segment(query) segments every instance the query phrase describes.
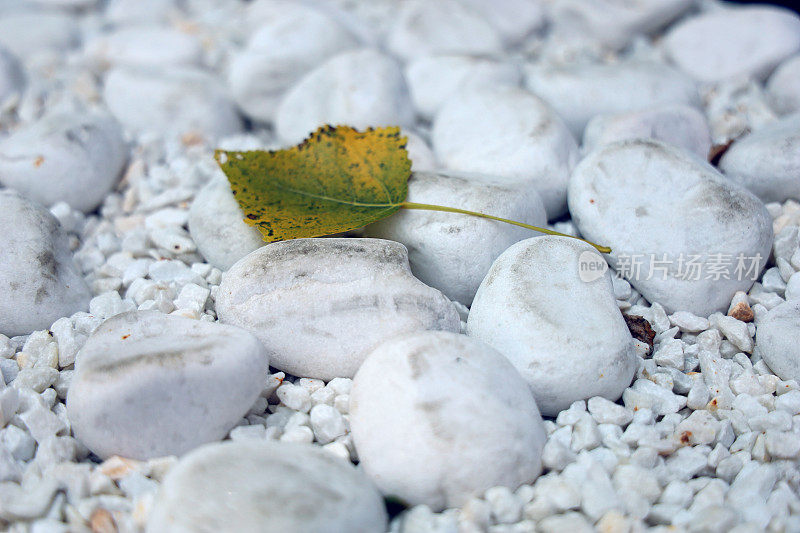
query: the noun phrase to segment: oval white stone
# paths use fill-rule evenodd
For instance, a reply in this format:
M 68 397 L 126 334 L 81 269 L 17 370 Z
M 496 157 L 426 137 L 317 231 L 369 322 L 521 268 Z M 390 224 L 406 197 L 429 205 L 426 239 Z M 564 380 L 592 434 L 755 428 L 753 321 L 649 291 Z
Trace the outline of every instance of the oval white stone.
M 337 377 L 352 377 L 370 350 L 389 337 L 427 329 L 459 330 L 460 319 L 454 305 L 445 296 L 414 278 L 409 268 L 407 250 L 399 243 L 377 239 L 324 238 L 291 240 L 266 245 L 245 256 L 225 273 L 216 298 L 216 309 L 222 322 L 240 326 L 254 333 L 268 349 L 272 366 L 294 375 L 328 380 Z
M 201 62 L 203 49 L 199 40 L 188 34 L 165 26 L 153 25 L 136 25 L 119 28 L 111 32 L 98 35 L 84 45 L 85 54 L 102 69 L 114 66 L 149 67 L 168 67 L 176 65 L 195 65 Z
M 566 211 L 566 187 L 570 172 L 578 157 L 576 142 L 561 120 L 546 103 L 524 90 L 515 88 L 468 90 L 454 95 L 442 108 L 436 116 L 431 137 L 435 153 L 441 165 L 448 170 L 479 173 L 501 178 L 508 183 L 526 184 L 536 189 L 542 199 L 549 218 L 558 217 Z
M 708 157 L 711 146 L 711 138 L 709 126 L 703 113 L 692 107 L 681 105 L 672 105 L 645 110 L 606 115 L 599 115 L 590 120 L 584 132 L 582 148 L 585 154 L 600 146 L 623 140 L 639 138 L 652 138 L 682 148 L 704 159 Z
M 165 69 L 120 67 L 110 70 L 105 79 L 104 99 L 110 110 L 127 129 L 136 133 L 155 132 L 161 135 L 178 135 L 194 133 L 215 139 L 238 133 L 242 125 L 234 104 L 228 98 L 224 89 L 214 77 L 202 70 L 190 67 L 172 67 Z
M 52 323 L 60 318 L 88 308 L 91 295 L 87 286 L 74 263 L 67 238 L 57 220 L 48 210 L 11 190 L 1 190 L 0 196 L 0 249 L 0 333 L 10 336 L 29 334 L 33 331 L 49 328 Z
M 264 348 L 253 335 L 237 327 L 163 314 L 157 311 L 135 311 L 113 316 L 95 330 L 77 355 L 75 371 L 67 398 L 67 411 L 75 436 L 88 448 L 101 457 L 116 455 L 143 460 L 166 455 L 180 455 L 202 444 L 222 439 L 248 411 L 266 385 L 268 373 L 268 358 Z
M 21 9 L 4 12 L 0 18 L 0 45 L 4 46 L 24 62 L 40 53 L 57 51 L 61 52 L 74 48 L 80 41 L 80 31 L 77 18 L 71 14 L 59 9 Z
M 786 114 L 800 112 L 800 56 L 794 56 L 778 66 L 767 82 L 766 87 L 767 95 L 773 109 L 782 114 Z
M 669 59 L 685 72 L 701 82 L 715 82 L 737 77 L 764 77 L 782 60 L 800 50 L 800 17 L 788 9 L 771 6 L 749 6 L 726 9 L 715 9 L 687 19 L 672 27 L 663 39 L 663 47 Z
M 265 244 L 261 234 L 255 227 L 248 225 L 244 222 L 244 214 L 233 195 L 228 181 L 222 176 L 214 179 L 197 194 L 189 211 L 188 223 L 189 231 L 200 252 L 207 261 L 222 270 L 227 270 L 237 261 L 254 250 Z
M 401 69 L 393 59 L 373 49 L 359 49 L 338 54 L 305 75 L 285 94 L 279 105 L 275 119 L 276 132 L 286 142 L 292 144 L 298 143 L 319 127 L 326 124 L 335 125 L 344 124 L 358 129 L 394 125 L 409 125 L 413 123 L 413 113 Z
M 233 57 L 230 66 L 228 80 L 232 94 L 238 105 L 251 118 L 262 121 L 273 121 L 281 95 L 307 72 L 328 58 L 358 44 L 355 38 L 337 22 L 318 10 L 305 5 L 288 2 L 259 2 L 259 28 L 249 39 L 245 48 Z
M 778 121 L 767 125 L 737 140 L 729 148 L 720 161 L 719 168 L 728 177 L 746 187 L 765 202 L 783 202 L 791 198 L 800 200 L 800 112 L 784 117 Z
M 693 0 L 640 0 L 633 2 L 610 0 L 561 0 L 553 3 L 549 12 L 551 23 L 558 33 L 585 39 L 587 37 L 598 41 L 607 47 L 617 50 L 627 46 L 637 35 L 650 33 L 662 27 L 692 6 Z
M 565 237 L 544 236 L 517 242 L 498 257 L 477 292 L 467 323 L 467 334 L 488 343 L 508 358 L 531 386 L 538 406 L 544 415 L 554 416 L 575 401 L 599 396 L 616 401 L 630 383 L 636 368 L 636 362 L 631 335 L 616 303 L 609 273 L 601 269 L 594 271 L 590 265 L 603 265 L 602 257 L 587 244 Z
M 449 298 L 469 306 L 482 280 L 496 258 L 513 243 L 538 234 L 527 229 L 468 215 L 424 210 L 402 209 L 398 214 L 366 227 L 367 235 L 398 241 L 407 247 L 412 271 L 421 281 L 440 290 Z M 458 175 L 415 172 L 409 180 L 409 191 L 407 201 L 441 205 L 475 211 L 539 226 L 546 226 L 546 214 L 540 197 L 533 188 L 499 184 L 492 177 L 477 175 Z
M 783 380 L 800 380 L 800 346 L 797 341 L 800 336 L 800 301 L 794 300 L 779 305 L 770 310 L 763 319 L 759 321 L 756 333 L 756 349 L 773 372 Z
M 116 184 L 128 159 L 128 148 L 122 135 L 121 127 L 111 116 L 73 112 L 52 114 L 20 128 L 8 137 L 0 141 L 0 182 L 47 206 L 64 201 L 74 209 L 89 212 L 95 209 Z
M 432 118 L 451 96 L 465 88 L 500 86 L 518 86 L 521 80 L 521 74 L 517 66 L 509 62 L 502 62 L 482 57 L 452 55 L 424 56 L 411 61 L 404 69 L 411 97 L 418 114 L 427 119 Z
M 206 445 L 187 455 L 169 471 L 160 488 L 148 520 L 146 533 L 192 533 L 203 530 L 225 533 L 268 530 L 285 532 L 384 533 L 387 527 L 387 517 L 380 494 L 365 476 L 346 462 L 316 447 L 292 443 L 240 441 Z
M 689 311 L 699 316 L 707 316 L 716 311 L 726 311 L 735 291 L 747 291 L 766 262 L 772 242 L 772 222 L 766 208 L 752 193 L 727 179 L 706 162 L 680 149 L 657 141 L 639 139 L 609 144 L 588 155 L 574 170 L 569 186 L 568 200 L 573 221 L 586 239 L 612 247 L 610 261 L 648 301 L 661 303 L 669 312 Z M 736 268 L 740 257 L 746 269 L 737 273 Z M 746 272 L 755 262 L 755 272 Z
M 472 496 L 498 484 L 513 489 L 536 478 L 541 470 L 541 453 L 545 438 L 543 423 L 530 389 L 516 370 L 502 355 L 483 343 L 465 336 L 447 332 L 424 332 L 391 340 L 381 345 L 371 353 L 355 376 L 350 396 L 350 418 L 352 434 L 361 465 L 385 495 L 398 497 L 409 504 L 425 504 L 435 509 L 462 505 Z
M 646 109 L 657 106 L 672 104 L 682 104 L 700 107 L 700 99 L 694 82 L 679 71 L 660 63 L 639 61 L 630 61 L 613 64 L 596 64 L 557 66 L 538 64 L 528 65 L 525 69 L 525 82 L 528 89 L 551 105 L 566 123 L 576 137 L 580 138 L 588 121 L 598 114 L 618 113 Z
M 438 0 L 434 2 L 426 0 L 410 0 L 403 3 L 386 38 L 388 48 L 393 54 L 406 60 L 428 55 L 456 53 L 461 54 L 489 55 L 498 54 L 502 51 L 502 42 L 498 33 L 485 17 L 456 0 Z

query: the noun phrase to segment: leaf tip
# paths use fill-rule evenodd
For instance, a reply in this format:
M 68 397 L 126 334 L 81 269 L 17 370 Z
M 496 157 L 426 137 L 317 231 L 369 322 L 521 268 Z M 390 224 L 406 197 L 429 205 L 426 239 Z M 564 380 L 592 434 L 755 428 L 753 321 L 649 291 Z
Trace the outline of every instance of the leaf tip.
M 228 152 L 224 150 L 220 149 L 216 149 L 214 153 L 214 156 L 219 165 L 224 165 L 228 160 Z

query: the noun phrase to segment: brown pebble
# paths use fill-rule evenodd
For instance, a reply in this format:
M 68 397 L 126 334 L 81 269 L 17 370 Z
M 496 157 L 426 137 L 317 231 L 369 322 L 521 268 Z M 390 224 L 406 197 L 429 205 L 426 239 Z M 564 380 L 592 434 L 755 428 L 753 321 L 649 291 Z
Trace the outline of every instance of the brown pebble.
M 728 315 L 738 320 L 745 322 L 752 322 L 754 318 L 754 313 L 750 306 L 745 302 L 739 302 L 731 309 Z
M 647 343 L 652 348 L 654 343 L 653 340 L 655 336 L 655 333 L 650 324 L 646 319 L 640 316 L 623 314 L 624 318 L 632 336 L 638 340 Z
M 92 513 L 89 520 L 89 523 L 92 533 L 117 533 L 118 531 L 114 518 L 108 510 L 101 508 L 97 508 Z

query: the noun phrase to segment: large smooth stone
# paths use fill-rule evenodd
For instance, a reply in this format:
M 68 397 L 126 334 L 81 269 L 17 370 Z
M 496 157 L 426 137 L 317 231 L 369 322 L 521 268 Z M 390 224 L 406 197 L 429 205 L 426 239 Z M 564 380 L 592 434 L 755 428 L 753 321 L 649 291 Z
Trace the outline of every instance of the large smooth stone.
M 85 53 L 100 69 L 112 66 L 147 67 L 169 67 L 179 65 L 197 65 L 202 61 L 203 49 L 198 38 L 167 26 L 151 25 L 134 25 L 127 27 L 122 27 L 110 32 L 97 35 L 84 46 Z
M 753 194 L 725 177 L 704 161 L 680 149 L 652 140 L 634 140 L 610 144 L 590 154 L 575 168 L 569 186 L 569 205 L 572 218 L 585 238 L 612 248 L 609 260 L 648 301 L 661 303 L 670 312 L 689 311 L 699 316 L 707 316 L 716 311 L 726 311 L 735 292 L 748 290 L 767 260 L 772 242 L 772 220 L 762 202 Z M 744 268 L 737 273 L 736 267 L 741 256 Z M 755 262 L 755 271 L 747 272 Z
M 684 149 L 704 159 L 708 157 L 712 143 L 709 126 L 704 114 L 695 108 L 683 105 L 672 105 L 653 108 L 647 110 L 596 116 L 588 123 L 584 131 L 582 150 L 587 153 L 601 146 L 624 140 L 635 139 L 655 139 Z
M 549 15 L 551 23 L 559 33 L 582 39 L 590 38 L 613 50 L 622 49 L 638 35 L 651 33 L 665 25 L 692 6 L 694 0 L 639 0 L 635 2 L 612 0 L 560 0 L 551 4 Z
M 260 531 L 354 533 L 384 533 L 387 528 L 387 517 L 380 494 L 365 476 L 351 465 L 318 448 L 311 445 L 265 441 L 261 442 L 228 442 L 206 445 L 187 455 L 169 471 L 160 488 L 147 522 L 146 533 L 195 533 L 201 531 L 224 533 L 256 532 Z
M 119 67 L 109 71 L 105 79 L 104 100 L 111 111 L 127 129 L 135 133 L 150 132 L 166 135 L 198 134 L 211 139 L 216 139 L 237 133 L 241 130 L 242 124 L 235 106 L 215 77 L 200 69 L 189 67 L 171 67 L 163 69 Z
M 556 218 L 566 211 L 566 187 L 570 172 L 579 157 L 576 142 L 562 121 L 545 102 L 521 89 L 510 88 L 468 90 L 452 96 L 436 116 L 431 137 L 435 153 L 441 165 L 448 170 L 484 174 L 502 178 L 507 183 L 525 184 L 536 189 L 542 199 L 549 218 Z
M 517 242 L 498 257 L 478 290 L 467 321 L 467 334 L 489 344 L 508 358 L 531 386 L 538 406 L 544 415 L 554 416 L 575 401 L 601 396 L 613 401 L 618 399 L 630 383 L 636 369 L 636 359 L 631 335 L 616 303 L 609 273 L 601 270 L 581 271 L 581 264 L 602 264 L 602 257 L 589 245 L 567 237 L 544 236 Z
M 541 64 L 530 64 L 525 67 L 525 83 L 528 89 L 550 104 L 565 122 L 576 137 L 580 139 L 587 124 L 595 115 L 636 111 L 664 105 L 681 104 L 700 107 L 700 99 L 694 82 L 684 74 L 661 63 L 638 61 L 630 61 L 612 64 L 583 64 L 560 66 Z
M 265 386 L 268 374 L 268 358 L 264 348 L 253 335 L 239 328 L 176 316 L 165 315 L 158 311 L 134 311 L 114 316 L 107 320 L 93 332 L 77 355 L 75 371 L 67 397 L 67 412 L 75 436 L 94 453 L 103 458 L 116 455 L 143 460 L 166 455 L 180 455 L 202 444 L 222 439 L 249 410 Z
M 281 95 L 307 72 L 330 57 L 358 45 L 356 39 L 338 23 L 320 11 L 304 5 L 288 2 L 260 2 L 259 4 L 258 30 L 250 37 L 245 48 L 233 56 L 229 69 L 228 80 L 232 95 L 242 110 L 251 118 L 267 122 L 274 118 Z
M 756 349 L 773 372 L 783 380 L 800 380 L 800 346 L 797 341 L 800 336 L 800 301 L 796 300 L 778 305 L 771 310 L 757 323 L 756 338 Z
M 772 6 L 750 6 L 712 10 L 686 19 L 672 27 L 664 37 L 662 45 L 668 58 L 682 70 L 701 82 L 716 82 L 731 78 L 764 77 L 781 61 L 800 50 L 800 17 L 788 9 Z
M 442 291 L 449 298 L 469 307 L 480 284 L 496 257 L 515 242 L 537 234 L 531 230 L 474 216 L 425 210 L 402 209 L 397 214 L 366 227 L 367 235 L 401 242 L 407 247 L 412 273 L 423 282 Z M 477 175 L 458 175 L 415 172 L 410 179 L 407 201 L 447 206 L 479 212 L 538 226 L 546 226 L 546 214 L 540 197 L 533 188 L 499 184 L 492 177 Z
M 800 112 L 800 54 L 789 59 L 777 67 L 767 82 L 766 87 L 767 95 L 771 105 L 779 114 L 787 114 Z
M 7 138 L 0 140 L 0 182 L 47 206 L 64 201 L 73 208 L 85 212 L 91 212 L 99 205 L 116 184 L 128 159 L 128 148 L 119 125 L 111 116 L 71 112 L 52 114 L 20 128 Z
M 275 119 L 276 132 L 288 144 L 298 143 L 322 125 L 347 125 L 360 129 L 393 125 L 409 125 L 413 123 L 413 112 L 401 69 L 393 59 L 373 49 L 359 49 L 338 54 L 305 75 L 285 94 L 279 105 Z
M 522 74 L 517 66 L 509 62 L 502 62 L 482 57 L 450 55 L 425 56 L 410 62 L 404 69 L 411 97 L 418 114 L 429 120 L 456 93 L 460 90 L 479 87 L 508 86 L 519 86 Z
M 401 5 L 386 39 L 388 50 L 397 56 L 407 60 L 428 55 L 445 54 L 497 55 L 502 52 L 503 44 L 499 34 L 484 15 L 468 8 L 464 3 L 457 0 L 438 0 L 434 2 L 426 0 L 409 0 Z
M 190 233 L 200 252 L 208 262 L 222 270 L 227 270 L 237 261 L 254 250 L 264 245 L 264 240 L 257 228 L 244 223 L 244 214 L 232 193 L 229 183 L 224 177 L 212 179 L 196 196 L 189 211 L 188 226 Z
M 0 244 L 0 333 L 8 336 L 25 335 L 35 330 L 47 329 L 57 319 L 87 310 L 91 295 L 74 262 L 67 238 L 56 218 L 42 206 L 25 198 L 15 191 L 0 190 Z
M 759 129 L 735 141 L 725 153 L 719 164 L 719 168 L 727 177 L 749 189 L 765 202 L 783 202 L 789 198 L 800 199 L 800 113 L 796 113 Z
M 216 309 L 221 321 L 242 327 L 254 333 L 268 349 L 272 366 L 294 375 L 328 380 L 337 377 L 352 377 L 368 353 L 377 345 L 390 337 L 428 329 L 458 331 L 460 322 L 455 306 L 443 295 L 414 278 L 409 268 L 407 251 L 402 244 L 376 239 L 323 238 L 290 240 L 266 245 L 245 256 L 224 274 L 216 299 Z
M 0 105 L 14 94 L 21 95 L 26 83 L 24 70 L 16 57 L 0 45 Z
M 541 453 L 546 438 L 543 423 L 530 388 L 504 356 L 480 341 L 449 332 L 424 332 L 391 340 L 381 345 L 371 353 L 355 376 L 350 395 L 350 420 L 353 439 L 361 465 L 385 495 L 399 498 L 409 504 L 426 504 L 435 510 L 459 506 L 493 486 L 506 486 L 513 490 L 522 484 L 532 482 L 541 472 Z

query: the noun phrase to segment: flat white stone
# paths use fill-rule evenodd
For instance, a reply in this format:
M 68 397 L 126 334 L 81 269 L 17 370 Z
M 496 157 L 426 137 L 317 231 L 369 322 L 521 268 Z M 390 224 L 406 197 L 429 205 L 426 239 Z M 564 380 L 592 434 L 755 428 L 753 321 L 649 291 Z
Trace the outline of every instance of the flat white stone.
M 254 333 L 268 349 L 272 366 L 294 375 L 328 380 L 337 377 L 352 377 L 368 353 L 381 342 L 393 336 L 431 329 L 459 331 L 460 320 L 456 308 L 445 296 L 414 278 L 409 268 L 407 251 L 402 244 L 378 239 L 325 238 L 321 239 L 299 239 L 268 244 L 245 256 L 225 273 L 216 296 L 216 310 L 221 321 L 242 327 Z
M 538 234 L 527 229 L 500 222 L 467 215 L 423 210 L 404 209 L 395 215 L 368 226 L 365 233 L 369 236 L 398 241 L 407 247 L 412 271 L 421 281 L 440 290 L 449 298 L 469 306 L 481 282 L 496 258 L 513 243 Z M 440 205 L 480 212 L 537 226 L 546 225 L 546 216 L 542 202 L 536 191 L 518 186 L 498 184 L 496 179 L 486 176 L 415 172 L 410 179 L 407 201 Z
M 0 256 L 0 333 L 10 336 L 28 334 L 35 330 L 46 329 L 59 318 L 88 309 L 90 293 L 74 262 L 67 238 L 57 221 L 46 209 L 11 190 L 1 190 L 0 195 L 0 227 L 5 228 L 0 235 L 0 249 L 4 250 Z
M 123 138 L 121 127 L 111 116 L 76 112 L 51 114 L 17 130 L 7 138 L 0 140 L 0 182 L 47 206 L 63 201 L 75 209 L 85 212 L 93 211 L 103 200 L 117 182 L 128 159 L 128 148 Z
M 646 110 L 606 115 L 598 115 L 591 119 L 584 130 L 582 150 L 587 153 L 601 146 L 618 141 L 639 138 L 652 138 L 682 148 L 704 159 L 708 157 L 711 146 L 711 135 L 705 116 L 695 108 L 684 105 L 670 105 Z
M 334 533 L 383 533 L 387 527 L 387 517 L 380 494 L 365 476 L 346 462 L 316 447 L 289 443 L 240 441 L 206 445 L 187 455 L 169 471 L 158 492 L 146 528 L 147 533 L 189 533 L 204 529 L 221 532 L 260 531 L 267 527 L 275 531 L 324 531 Z
M 167 455 L 180 455 L 202 444 L 222 439 L 248 411 L 264 387 L 268 374 L 268 358 L 265 349 L 254 336 L 240 328 L 163 314 L 157 311 L 135 311 L 116 316 L 106 321 L 90 336 L 77 356 L 75 371 L 67 397 L 67 412 L 75 436 L 88 448 L 102 458 L 117 455 L 142 460 Z
M 787 114 L 800 112 L 800 55 L 788 59 L 778 66 L 768 80 L 766 86 L 767 96 L 773 109 L 782 114 Z
M 680 310 L 706 317 L 715 311 L 726 311 L 735 292 L 749 289 L 756 275 L 766 262 L 772 241 L 771 218 L 763 205 L 752 193 L 728 180 L 704 161 L 680 149 L 652 140 L 631 140 L 608 145 L 590 154 L 576 167 L 569 184 L 569 205 L 572 218 L 585 238 L 611 247 L 610 261 L 648 301 L 660 303 L 670 313 Z M 744 268 L 737 270 L 740 255 Z
M 477 87 L 518 86 L 521 80 L 520 69 L 512 63 L 493 60 L 488 58 L 462 55 L 439 55 L 418 57 L 406 65 L 405 74 L 412 101 L 418 114 L 427 119 L 431 119 L 450 97 L 460 90 Z
M 797 337 L 800 332 L 800 301 L 794 300 L 780 305 L 772 309 L 759 322 L 756 335 L 756 349 L 772 371 L 780 378 L 786 380 L 800 380 L 800 350 L 796 341 Z
M 425 504 L 436 510 L 460 505 L 491 487 L 500 485 L 513 489 L 536 478 L 541 470 L 540 456 L 545 439 L 543 424 L 531 391 L 512 365 L 499 353 L 483 343 L 465 336 L 447 332 L 424 332 L 393 339 L 381 345 L 370 354 L 354 378 L 350 399 L 351 430 L 361 465 L 385 495 L 397 497 L 410 504 Z
M 24 69 L 14 55 L 13 55 L 0 44 L 0 105 L 13 95 L 21 95 L 26 82 Z
M 631 335 L 617 306 L 608 272 L 592 271 L 590 277 L 579 271 L 588 254 L 602 263 L 602 257 L 587 244 L 565 237 L 544 236 L 517 242 L 498 257 L 478 290 L 467 321 L 467 334 L 488 343 L 506 356 L 530 384 L 542 413 L 552 417 L 573 402 L 599 396 L 615 401 L 630 383 L 636 368 L 636 362 Z
M 700 99 L 694 82 L 681 72 L 661 63 L 632 60 L 613 64 L 583 64 L 560 66 L 541 64 L 527 64 L 524 70 L 526 87 L 549 104 L 565 122 L 575 136 L 580 139 L 587 123 L 596 115 L 644 110 L 658 106 L 677 104 L 700 107 Z
M 322 125 L 347 125 L 360 129 L 393 125 L 405 126 L 413 123 L 413 113 L 402 72 L 395 60 L 373 49 L 365 49 L 344 52 L 332 57 L 302 77 L 282 98 L 275 115 L 275 130 L 286 143 L 293 144 L 298 143 Z
M 662 46 L 669 59 L 685 72 L 701 82 L 715 82 L 737 77 L 764 77 L 782 60 L 800 50 L 800 17 L 788 9 L 766 5 L 712 10 L 686 19 L 672 27 L 663 38 Z
M 251 35 L 245 47 L 232 58 L 229 69 L 228 80 L 232 95 L 242 110 L 253 119 L 268 122 L 274 118 L 281 95 L 307 72 L 330 57 L 358 45 L 357 40 L 341 25 L 321 11 L 308 6 L 291 2 L 262 1 L 253 3 L 248 19 L 252 17 L 253 6 L 257 6 L 257 31 Z
M 244 214 L 233 195 L 228 181 L 222 176 L 215 178 L 198 193 L 193 202 L 189 212 L 188 226 L 190 233 L 200 252 L 207 261 L 222 270 L 227 270 L 237 261 L 254 250 L 265 244 L 259 229 L 244 223 Z
M 541 197 L 549 218 L 556 218 L 565 212 L 566 184 L 571 170 L 578 158 L 577 144 L 562 121 L 547 104 L 535 96 L 519 88 L 502 87 L 495 89 L 477 89 L 461 92 L 449 99 L 436 115 L 431 137 L 435 153 L 441 165 L 448 170 L 484 174 L 502 178 L 505 182 L 523 184 L 534 187 Z
M 800 198 L 800 180 L 797 179 L 800 174 L 800 113 L 784 116 L 781 120 L 765 126 L 735 141 L 725 153 L 719 163 L 720 170 L 732 180 L 746 187 L 765 202 L 783 202 L 787 200 Z
M 223 87 L 213 76 L 202 70 L 190 67 L 177 66 L 164 69 L 119 67 L 110 70 L 106 76 L 103 97 L 110 110 L 127 129 L 136 133 L 145 132 L 156 132 L 161 135 L 174 134 L 198 134 L 215 139 L 238 133 L 242 126 L 234 104 L 227 96 Z
M 203 51 L 200 41 L 195 37 L 167 26 L 151 25 L 135 25 L 116 29 L 108 33 L 99 34 L 85 44 L 84 52 L 100 69 L 115 66 L 146 67 L 168 67 L 176 65 L 195 65 L 200 63 Z
M 439 0 L 432 2 L 425 0 L 409 0 L 401 5 L 386 39 L 388 48 L 393 54 L 406 60 L 428 55 L 456 53 L 461 54 L 489 55 L 501 53 L 503 46 L 502 41 L 497 31 L 486 19 L 485 15 L 472 10 L 458 0 Z

